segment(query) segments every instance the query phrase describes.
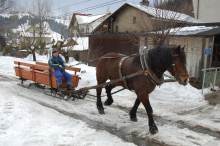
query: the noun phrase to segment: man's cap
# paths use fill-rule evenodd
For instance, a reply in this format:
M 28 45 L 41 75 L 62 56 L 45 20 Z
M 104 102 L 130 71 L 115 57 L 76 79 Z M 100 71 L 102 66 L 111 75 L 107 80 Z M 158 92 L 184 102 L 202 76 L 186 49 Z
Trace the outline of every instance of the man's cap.
M 58 52 L 58 49 L 53 49 L 52 53 L 54 53 Z

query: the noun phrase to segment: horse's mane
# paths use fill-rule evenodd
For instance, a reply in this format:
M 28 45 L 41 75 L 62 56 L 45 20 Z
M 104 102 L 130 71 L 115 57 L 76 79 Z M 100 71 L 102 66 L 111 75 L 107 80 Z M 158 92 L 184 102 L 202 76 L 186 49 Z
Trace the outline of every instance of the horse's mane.
M 171 49 L 165 46 L 161 46 L 149 50 L 148 56 L 148 60 L 147 60 L 149 68 L 153 71 L 154 71 L 157 76 L 160 77 L 163 75 L 161 73 L 165 71 L 166 69 L 172 65 L 172 54 Z M 134 60 L 133 62 L 137 65 L 141 67 L 140 62 L 140 56 L 141 55 L 137 54 L 135 55 L 134 56 Z
M 163 68 L 164 69 L 168 68 L 171 64 L 172 66 L 172 53 L 170 48 L 163 46 L 164 47 L 159 47 L 149 50 L 149 58 L 148 56 L 149 67 L 154 68 L 156 66 L 158 67 L 159 66 Z

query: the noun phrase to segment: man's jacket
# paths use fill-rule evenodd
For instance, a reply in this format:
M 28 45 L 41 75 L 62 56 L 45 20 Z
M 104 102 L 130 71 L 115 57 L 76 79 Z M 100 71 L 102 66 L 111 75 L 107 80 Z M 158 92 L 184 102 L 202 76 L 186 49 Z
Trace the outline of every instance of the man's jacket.
M 56 56 L 52 56 L 49 60 L 48 62 L 49 66 L 55 70 L 60 69 L 64 69 L 65 67 L 63 59 L 59 56 L 55 57 Z

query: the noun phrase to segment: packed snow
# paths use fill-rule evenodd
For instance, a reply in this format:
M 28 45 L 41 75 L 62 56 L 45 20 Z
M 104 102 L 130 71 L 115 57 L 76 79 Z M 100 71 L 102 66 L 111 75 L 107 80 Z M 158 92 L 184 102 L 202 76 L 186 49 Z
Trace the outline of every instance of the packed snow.
M 38 104 L 32 101 L 22 98 L 22 96 L 14 95 L 14 93 L 7 89 L 10 83 L 5 82 L 0 84 L 1 86 L 0 93 L 0 146 L 57 146 L 65 145 L 78 146 L 116 146 L 114 145 L 123 146 L 134 146 L 134 144 L 129 143 L 125 142 L 113 135 L 112 135 L 105 131 L 98 131 L 90 127 L 85 123 L 81 121 L 63 115 L 58 112 L 45 107 Z
M 114 95 L 114 105 L 111 107 L 105 107 L 106 115 L 100 116 L 97 111 L 94 98 L 85 97 L 87 98 L 83 101 L 65 102 L 61 102 L 36 91 L 29 89 L 23 89 L 22 93 L 17 91 L 23 87 L 18 87 L 13 83 L 0 82 L 0 86 L 4 86 L 0 90 L 1 94 L 0 99 L 1 107 L 7 106 L 7 99 L 11 103 L 16 104 L 12 106 L 18 111 L 12 117 L 8 116 L 8 121 L 4 114 L 0 114 L 0 118 L 3 119 L 3 133 L 0 137 L 2 136 L 4 140 L 0 139 L 7 145 L 13 145 L 16 144 L 8 140 L 13 137 L 24 137 L 24 140 L 17 142 L 21 145 L 29 144 L 32 145 L 36 142 L 36 145 L 57 145 L 62 144 L 91 145 L 131 145 L 133 144 L 122 141 L 119 137 L 112 135 L 105 131 L 97 131 L 91 128 L 84 122 L 68 117 L 39 105 L 36 103 L 43 103 L 49 107 L 53 107 L 58 111 L 64 111 L 69 114 L 76 114 L 103 125 L 107 125 L 107 127 L 116 127 L 116 129 L 129 133 L 138 133 L 138 136 L 146 138 L 147 120 L 142 114 L 146 114 L 144 107 L 140 105 L 138 118 L 139 122 L 135 123 L 129 121 L 128 113 L 120 109 L 122 108 L 129 109 L 133 104 L 136 97 L 135 93 L 125 90 Z M 192 127 L 199 127 L 215 133 L 220 131 L 220 123 L 218 122 L 220 119 L 220 105 L 212 106 L 211 107 L 205 99 L 200 90 L 196 89 L 190 85 L 183 86 L 175 82 L 173 83 L 166 83 L 158 87 L 150 94 L 150 98 L 154 112 L 157 117 L 160 117 L 163 122 L 158 125 L 159 133 L 153 136 L 147 136 L 151 140 L 169 145 L 193 146 L 202 145 L 211 145 L 216 146 L 220 144 L 219 139 L 212 135 L 215 134 L 206 134 L 194 131 Z M 81 78 L 78 89 L 80 88 L 92 85 L 96 85 L 95 68 L 84 64 L 80 64 L 72 58 L 70 65 L 80 67 L 82 71 L 78 74 Z M 13 61 L 18 59 L 11 57 L 0 57 L 0 74 L 11 77 L 14 76 Z M 48 58 L 44 56 L 37 55 L 37 60 L 47 62 Z M 184 123 L 185 128 L 178 128 L 178 122 Z M 32 58 L 30 56 L 24 59 L 29 62 Z M 95 90 L 91 90 L 89 94 L 95 94 Z M 5 90 L 14 91 L 12 92 L 6 92 Z M 24 135 L 27 131 L 31 133 Z M 22 121 L 27 124 L 22 125 Z M 11 108 L 11 104 L 9 104 L 9 109 Z M 35 112 L 27 112 L 30 110 Z M 13 133 L 12 131 L 20 131 Z M 10 98 L 5 98 L 5 95 Z M 39 125 L 33 123 L 40 123 Z M 23 97 L 25 99 L 19 99 Z

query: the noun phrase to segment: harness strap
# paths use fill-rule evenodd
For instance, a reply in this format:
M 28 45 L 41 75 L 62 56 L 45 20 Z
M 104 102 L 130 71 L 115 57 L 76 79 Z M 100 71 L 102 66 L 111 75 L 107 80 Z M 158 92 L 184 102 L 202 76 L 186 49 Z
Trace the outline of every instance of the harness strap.
M 143 70 L 149 69 L 148 62 L 147 64 L 148 57 L 149 49 L 145 48 L 144 49 L 140 49 L 139 52 L 140 56 L 140 60 L 142 69 Z
M 144 75 L 145 74 L 148 78 L 149 76 L 150 81 L 154 84 L 157 85 L 161 85 L 162 83 L 162 82 L 151 70 L 148 65 L 148 64 L 147 60 L 148 62 L 149 53 L 149 49 L 145 48 L 144 49 L 140 49 L 139 51 L 140 57 L 141 66 L 143 71 L 145 71 Z M 146 75 L 146 71 L 147 69 L 148 73 Z
M 123 62 L 130 56 L 128 56 L 121 58 L 121 59 L 119 63 L 119 77 L 122 79 L 123 77 L 122 72 L 122 68 Z M 125 79 L 121 80 L 123 81 L 125 88 L 129 89 L 127 83 L 126 79 Z
M 147 70 L 145 70 L 144 73 L 145 76 L 149 77 L 149 80 L 154 84 L 159 86 L 164 82 L 162 81 L 149 69 Z

